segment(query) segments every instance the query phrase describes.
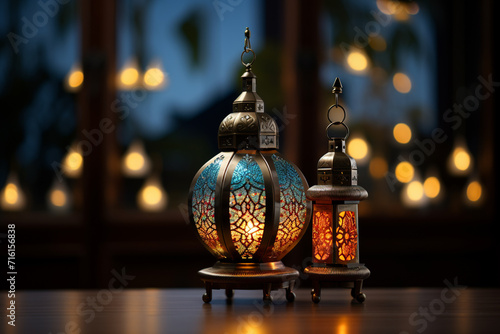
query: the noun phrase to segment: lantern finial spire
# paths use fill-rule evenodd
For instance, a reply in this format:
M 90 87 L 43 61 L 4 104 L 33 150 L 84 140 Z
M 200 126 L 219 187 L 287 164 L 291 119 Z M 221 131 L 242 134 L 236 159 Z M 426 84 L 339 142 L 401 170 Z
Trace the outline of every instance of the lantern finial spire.
M 343 87 L 341 82 L 339 78 L 337 76 L 332 87 L 332 93 L 339 94 L 337 93 L 342 93 L 342 89 Z

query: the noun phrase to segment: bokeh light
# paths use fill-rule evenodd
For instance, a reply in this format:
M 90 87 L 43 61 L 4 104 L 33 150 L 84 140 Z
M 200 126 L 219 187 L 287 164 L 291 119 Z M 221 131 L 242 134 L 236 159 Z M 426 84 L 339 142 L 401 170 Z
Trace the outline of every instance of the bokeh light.
M 79 70 L 74 70 L 76 71 L 71 72 L 68 78 L 68 84 L 71 88 L 75 89 L 81 86 L 84 80 L 84 76 L 83 72 Z
M 368 61 L 366 56 L 362 53 L 358 51 L 354 51 L 350 52 L 347 58 L 347 62 L 349 66 L 352 70 L 360 72 L 365 70 L 366 69 L 368 65 Z
M 388 168 L 388 164 L 386 160 L 382 157 L 374 157 L 370 162 L 369 167 L 369 171 L 371 175 L 373 178 L 378 179 L 383 178 L 387 174 Z
M 398 72 L 393 77 L 393 85 L 395 89 L 399 92 L 403 94 L 409 93 L 412 87 L 412 84 L 410 79 L 406 74 Z
M 360 138 L 353 138 L 348 142 L 347 149 L 349 155 L 353 158 L 357 160 L 362 160 L 367 157 L 369 150 L 368 144 L 367 143 L 364 139 Z
M 406 188 L 408 198 L 412 201 L 417 202 L 415 201 L 419 201 L 423 198 L 424 192 L 424 188 L 421 182 L 417 181 L 413 181 L 408 184 L 407 190 Z
M 427 178 L 424 182 L 423 186 L 425 195 L 429 198 L 436 198 L 439 194 L 441 189 L 441 185 L 439 180 L 436 176 L 432 176 Z
M 147 88 L 156 88 L 160 87 L 164 84 L 165 76 L 165 75 L 161 69 L 157 68 L 150 68 L 145 72 L 144 77 L 144 83 Z
M 466 193 L 467 199 L 471 202 L 476 202 L 480 200 L 482 196 L 482 188 L 481 184 L 477 181 L 473 181 L 468 184 L 466 191 Z
M 410 141 L 412 136 L 412 132 L 410 128 L 407 124 L 403 123 L 399 123 L 394 126 L 393 131 L 393 135 L 394 137 L 397 142 L 402 144 L 406 144 Z
M 396 167 L 395 171 L 395 175 L 398 181 L 402 183 L 407 183 L 409 182 L 413 179 L 414 175 L 414 168 L 410 163 L 406 161 L 401 161 Z

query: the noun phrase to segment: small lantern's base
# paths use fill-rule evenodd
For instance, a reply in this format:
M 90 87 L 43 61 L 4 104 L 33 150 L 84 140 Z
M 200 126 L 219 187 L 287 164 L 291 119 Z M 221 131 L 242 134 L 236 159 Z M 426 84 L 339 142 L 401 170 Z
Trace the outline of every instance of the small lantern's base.
M 285 267 L 281 261 L 265 263 L 226 263 L 218 261 L 213 267 L 202 269 L 198 273 L 205 285 L 206 291 L 202 298 L 205 303 L 209 303 L 212 299 L 212 289 L 226 289 L 226 298 L 231 299 L 234 294 L 233 289 L 254 290 L 263 290 L 263 300 L 267 302 L 272 302 L 270 291 L 282 288 L 286 288 L 286 300 L 293 303 L 296 294 L 292 291 L 295 281 L 299 276 L 299 272 L 291 268 Z
M 361 303 L 365 302 L 366 295 L 361 292 L 363 280 L 368 278 L 370 275 L 370 270 L 361 264 L 352 264 L 347 267 L 325 266 L 309 266 L 305 268 L 304 273 L 308 274 L 313 283 L 312 296 L 313 303 L 319 303 L 321 298 L 321 282 L 335 282 L 339 286 L 351 289 L 351 296 L 356 300 Z

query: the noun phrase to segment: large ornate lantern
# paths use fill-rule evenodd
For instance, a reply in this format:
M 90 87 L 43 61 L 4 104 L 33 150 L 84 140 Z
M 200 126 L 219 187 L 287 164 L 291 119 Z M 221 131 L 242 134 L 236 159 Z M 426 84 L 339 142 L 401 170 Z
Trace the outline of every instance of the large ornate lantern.
M 345 141 L 350 133 L 344 122 L 346 114 L 344 108 L 338 104 L 338 94 L 342 92 L 342 86 L 337 77 L 332 89 L 336 97 L 336 103 L 329 108 L 327 116 L 330 123 L 327 129 L 327 135 L 329 139 L 329 152 L 319 159 L 317 170 L 318 184 L 308 189 L 307 198 L 313 201 L 313 264 L 304 270 L 313 281 L 312 302 L 319 303 L 321 294 L 321 281 L 332 281 L 341 286 L 351 288 L 351 296 L 362 303 L 367 296 L 361 292 L 363 280 L 369 277 L 370 272 L 364 265 L 359 263 L 358 228 L 358 205 L 359 201 L 367 198 L 368 194 L 365 189 L 357 185 L 357 166 L 355 160 L 345 153 Z M 342 111 L 341 121 L 332 121 L 330 113 L 336 110 Z M 334 134 L 340 130 L 343 135 Z
M 218 260 L 214 266 L 198 271 L 207 291 L 203 296 L 203 301 L 210 302 L 212 298 L 212 289 L 225 289 L 227 298 L 233 297 L 233 289 L 263 289 L 264 300 L 271 301 L 270 290 L 285 288 L 288 302 L 294 300 L 293 284 L 299 275 L 297 270 L 285 267 L 280 260 L 296 245 L 305 232 L 310 218 L 310 203 L 306 198 L 305 191 L 309 186 L 298 168 L 278 154 L 278 128 L 275 120 L 264 112 L 264 101 L 256 94 L 256 77 L 250 69 L 256 55 L 250 45 L 250 31 L 245 30 L 245 45 L 241 60 L 247 71 L 242 75 L 243 91 L 233 104 L 233 112 L 226 117 L 219 126 L 218 143 L 221 152 L 205 164 L 194 177 L 189 196 L 189 210 L 191 223 L 195 226 L 200 241 Z M 252 53 L 252 62 L 244 62 L 245 53 Z

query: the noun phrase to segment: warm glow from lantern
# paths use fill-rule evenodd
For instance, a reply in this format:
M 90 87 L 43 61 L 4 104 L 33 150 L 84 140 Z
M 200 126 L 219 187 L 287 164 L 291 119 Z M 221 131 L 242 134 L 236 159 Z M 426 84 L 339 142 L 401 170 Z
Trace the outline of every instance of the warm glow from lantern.
M 332 214 L 333 207 L 330 205 L 315 205 L 313 215 L 313 235 L 312 239 L 313 243 L 313 262 L 318 263 L 333 263 L 333 225 L 332 227 L 333 219 L 333 212 Z
M 398 143 L 405 144 L 409 142 L 411 140 L 412 134 L 411 130 L 407 124 L 403 123 L 399 123 L 394 126 L 393 130 L 393 134 L 395 139 Z
M 368 62 L 366 56 L 362 53 L 358 51 L 353 51 L 351 52 L 350 52 L 347 58 L 347 62 L 351 69 L 355 71 L 362 71 L 366 69 L 368 65 Z
M 145 211 L 161 211 L 166 207 L 167 203 L 167 195 L 162 186 L 160 182 L 157 178 L 151 178 L 145 182 L 144 186 L 139 191 L 137 200 L 139 208 Z
M 341 323 L 338 327 L 337 330 L 337 334 L 348 334 L 347 325 L 345 323 Z
M 396 166 L 395 173 L 397 180 L 403 183 L 407 183 L 411 181 L 413 179 L 414 175 L 414 169 L 412 165 L 408 162 L 404 161 L 402 162 L 401 162 Z
M 335 232 L 336 234 L 336 240 L 335 240 L 337 251 L 338 259 L 342 261 L 350 261 L 355 259 L 357 250 L 357 238 L 358 236 L 357 231 L 356 216 L 354 211 L 340 211 L 339 214 L 338 224 Z
M 396 73 L 393 77 L 393 85 L 396 90 L 401 93 L 405 94 L 409 92 L 411 90 L 412 86 L 410 78 L 405 74 L 403 73 Z
M 424 182 L 423 186 L 425 195 L 429 198 L 435 198 L 439 195 L 441 187 L 439 179 L 436 177 L 432 176 L 427 178 Z
M 348 154 L 355 159 L 362 159 L 366 157 L 368 153 L 368 146 L 365 140 L 361 138 L 357 138 L 350 140 L 347 148 L 348 150 Z
M 369 167 L 369 171 L 373 178 L 378 179 L 385 177 L 386 174 L 388 170 L 388 166 L 387 162 L 384 158 L 380 157 L 374 157 L 370 162 Z
M 130 177 L 145 177 L 149 173 L 151 164 L 149 158 L 146 153 L 143 145 L 141 141 L 137 140 L 132 143 L 129 148 L 126 152 L 122 161 L 122 171 L 125 176 Z
M 468 184 L 466 192 L 467 198 L 468 200 L 472 202 L 476 202 L 480 200 L 482 195 L 482 188 L 481 184 L 477 181 L 473 181 Z

